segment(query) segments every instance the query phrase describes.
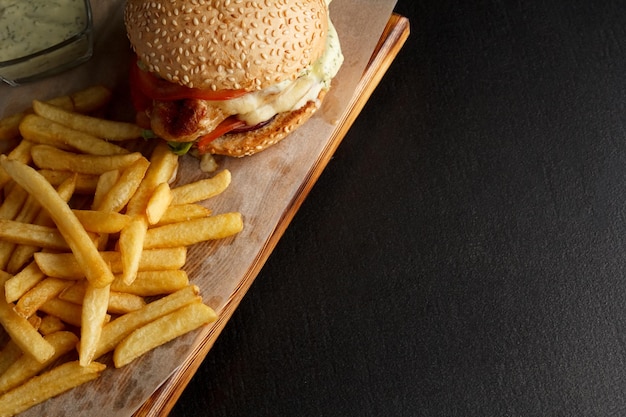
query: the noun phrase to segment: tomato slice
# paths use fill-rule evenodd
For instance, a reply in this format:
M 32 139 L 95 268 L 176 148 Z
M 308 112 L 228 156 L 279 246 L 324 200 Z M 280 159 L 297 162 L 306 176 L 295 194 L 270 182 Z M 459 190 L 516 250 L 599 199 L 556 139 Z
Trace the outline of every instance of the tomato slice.
M 191 88 L 179 85 L 160 78 L 149 72 L 141 69 L 135 64 L 131 70 L 131 81 L 134 82 L 139 91 L 151 99 L 162 101 L 170 101 L 186 99 L 219 100 L 227 100 L 239 97 L 248 93 L 243 89 L 237 89 L 219 90 L 215 91 L 208 89 Z
M 235 116 L 230 116 L 223 121 L 211 132 L 207 134 L 200 137 L 197 141 L 197 147 L 200 154 L 206 153 L 208 144 L 219 137 L 236 129 L 242 128 L 247 125 L 244 121 L 240 120 Z

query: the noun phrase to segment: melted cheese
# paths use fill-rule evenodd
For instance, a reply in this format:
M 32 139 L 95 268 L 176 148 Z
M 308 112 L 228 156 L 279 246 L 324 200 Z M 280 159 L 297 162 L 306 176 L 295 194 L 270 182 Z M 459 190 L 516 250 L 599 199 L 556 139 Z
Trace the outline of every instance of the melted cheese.
M 309 101 L 316 100 L 322 89 L 328 89 L 332 78 L 337 74 L 344 60 L 336 30 L 333 24 L 329 21 L 325 52 L 317 61 L 304 71 L 302 75 L 293 81 L 284 81 L 274 86 L 234 99 L 220 102 L 216 101 L 211 103 L 228 114 L 232 115 L 237 114 L 239 118 L 249 125 L 255 125 L 271 118 L 278 113 L 296 110 L 302 107 Z

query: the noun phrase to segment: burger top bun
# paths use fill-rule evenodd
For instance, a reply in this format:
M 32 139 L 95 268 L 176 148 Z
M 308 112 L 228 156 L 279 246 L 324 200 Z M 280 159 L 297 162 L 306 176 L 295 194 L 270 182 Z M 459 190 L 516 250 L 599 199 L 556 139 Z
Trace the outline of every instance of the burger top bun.
M 323 52 L 328 28 L 328 10 L 325 0 L 293 1 L 277 0 L 253 1 L 230 0 L 128 0 L 125 9 L 125 22 L 128 36 L 134 51 L 148 70 L 171 82 L 190 87 L 215 90 L 230 89 L 260 90 L 282 81 L 295 79 L 301 71 L 319 58 Z

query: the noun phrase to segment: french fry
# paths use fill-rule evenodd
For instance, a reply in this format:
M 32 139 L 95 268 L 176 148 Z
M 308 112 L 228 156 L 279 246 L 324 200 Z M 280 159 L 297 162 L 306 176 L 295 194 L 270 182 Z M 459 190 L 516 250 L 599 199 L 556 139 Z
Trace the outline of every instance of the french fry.
M 0 352 L 0 375 L 2 375 L 23 353 L 19 346 L 12 340 L 10 338 Z M 40 326 L 43 320 L 36 316 L 33 316 L 28 319 L 28 321 L 32 326 L 35 329 L 40 331 Z
M 84 269 L 87 279 L 95 285 L 101 287 L 108 285 L 113 281 L 113 274 L 98 252 L 93 242 L 65 201 L 61 198 L 53 187 L 39 174 L 32 168 L 18 161 L 7 159 L 5 155 L 0 155 L 0 163 L 13 179 L 31 194 L 35 196 L 41 205 L 46 207 L 60 232 L 75 255 L 78 262 Z
M 99 203 L 99 206 L 95 209 L 102 211 L 111 211 L 118 212 L 124 208 L 132 197 L 143 179 L 150 164 L 146 158 L 142 157 L 136 160 L 123 170 L 118 180 L 103 197 Z
M 22 207 L 28 196 L 28 192 L 18 185 L 14 185 L 11 189 L 5 199 L 0 206 L 0 219 L 6 219 L 11 220 L 15 218 L 19 213 Z
M 87 366 L 94 358 L 102 330 L 107 318 L 107 311 L 109 303 L 110 289 L 110 285 L 103 287 L 95 287 L 89 282 L 86 287 L 85 295 L 82 306 L 81 327 L 81 335 L 79 345 L 79 363 L 83 366 Z
M 75 130 L 86 133 L 95 137 L 103 138 L 114 141 L 121 141 L 134 139 L 142 137 L 143 129 L 135 124 L 101 119 L 66 110 L 34 99 L 33 104 L 33 111 L 40 116 Z
M 114 351 L 113 358 L 115 367 L 119 368 L 126 365 L 145 353 L 180 336 L 212 322 L 216 320 L 217 316 L 211 308 L 200 302 L 196 302 L 183 307 L 165 316 L 158 318 L 134 331 L 117 345 Z
M 39 332 L 45 336 L 52 333 L 64 330 L 66 325 L 58 317 L 46 314 L 42 318 L 41 323 L 39 327 Z
M 49 358 L 54 354 L 54 347 L 42 337 L 42 335 L 31 325 L 27 319 L 21 316 L 14 311 L 14 306 L 6 301 L 5 297 L 0 297 L 0 323 L 5 330 L 22 351 L 32 355 L 38 362 L 43 362 Z M 11 275 L 0 270 L 0 283 L 4 284 Z
M 157 186 L 152 195 L 148 201 L 146 211 L 146 215 L 149 225 L 153 225 L 159 222 L 159 221 L 170 205 L 172 200 L 171 190 L 168 183 L 164 182 Z
M 109 298 L 109 303 L 106 311 L 111 314 L 124 314 L 142 308 L 146 303 L 143 297 L 131 293 L 116 291 L 110 291 Z M 80 281 L 73 284 L 62 291 L 59 295 L 60 299 L 77 304 L 83 304 L 86 291 L 86 284 L 84 281 Z M 110 288 L 113 289 L 113 283 Z
M 0 141 L 7 141 L 19 138 L 20 134 L 19 130 L 19 126 L 24 117 L 32 113 L 32 109 L 29 109 L 0 119 Z M 49 100 L 50 103 L 63 108 L 69 109 L 73 108 L 73 104 L 71 98 L 68 96 L 62 96 Z
M 49 249 L 62 250 L 68 250 L 69 246 L 60 232 L 56 228 L 52 227 L 43 226 L 11 220 L 4 220 L 0 219 L 0 240 L 16 244 L 36 246 Z
M 119 241 L 120 253 L 123 266 L 123 279 L 126 284 L 130 284 L 136 277 L 139 267 L 141 255 L 143 248 L 143 240 L 147 232 L 148 224 L 146 213 L 149 201 L 154 191 L 160 184 L 168 181 L 176 170 L 178 165 L 178 157 L 171 152 L 163 143 L 159 143 L 152 152 L 151 163 L 142 182 L 129 202 L 126 210 L 127 214 L 134 216 L 134 220 L 120 233 Z
M 76 327 L 80 327 L 82 323 L 82 310 L 81 305 L 73 303 L 58 298 L 54 298 L 49 300 L 40 307 L 40 311 L 58 318 L 63 321 L 63 322 Z
M 39 252 L 34 254 L 34 259 L 39 269 L 47 276 L 73 280 L 81 279 L 85 277 L 85 273 L 72 253 L 55 253 Z M 142 252 L 139 265 L 139 271 L 154 271 L 176 269 L 182 268 L 186 261 L 187 248 L 183 247 L 174 247 L 161 249 L 143 250 Z M 122 273 L 122 263 L 119 251 L 104 251 L 99 254 L 115 274 Z
M 121 230 L 118 242 L 122 265 L 122 271 L 123 281 L 127 284 L 131 284 L 136 277 L 140 265 L 144 244 L 144 239 L 147 233 L 148 224 L 145 216 L 139 215 L 135 215 L 126 227 Z
M 20 134 L 19 131 L 19 125 L 22 119 L 25 115 L 25 113 L 17 113 L 0 119 L 0 141 L 9 141 L 18 138 Z
M 70 171 L 79 173 L 99 175 L 105 172 L 116 169 L 125 169 L 143 156 L 138 152 L 120 155 L 88 155 L 64 151 L 48 145 L 34 145 L 31 150 L 33 161 L 38 168 L 65 171 Z
M 120 146 L 84 132 L 78 131 L 40 116 L 33 114 L 25 117 L 20 124 L 20 132 L 22 137 L 37 144 L 44 145 L 49 145 L 67 151 L 78 151 L 92 155 L 114 155 L 129 154 L 128 150 Z
M 55 102 L 47 102 L 71 111 L 82 113 L 90 113 L 102 109 L 105 105 L 109 103 L 112 97 L 112 92 L 107 88 L 101 85 L 96 85 L 83 89 L 71 94 L 70 96 L 73 106 L 72 108 L 60 106 Z
M 129 223 L 130 217 L 124 214 L 112 211 L 86 210 L 73 209 L 73 211 L 76 216 L 87 232 L 104 233 L 117 233 Z
M 86 366 L 82 366 L 76 361 L 65 363 L 29 380 L 23 384 L 0 396 L 0 416 L 13 416 L 28 409 L 29 408 L 67 391 L 82 384 L 97 378 L 106 367 L 104 364 L 93 362 Z
M 18 273 L 23 266 L 31 259 L 34 253 L 41 249 L 39 247 L 27 245 L 19 245 L 14 249 L 7 266 L 7 272 L 14 274 Z M 61 183 L 57 188 L 57 192 L 63 201 L 69 201 L 73 194 L 76 188 L 76 176 L 69 178 Z M 33 221 L 33 224 L 44 226 L 52 226 L 55 224 L 46 210 L 40 210 L 37 216 Z
M 17 360 L 23 355 L 22 351 L 19 347 L 13 340 L 9 340 L 4 347 L 0 351 L 0 376 Z
M 46 278 L 33 287 L 22 296 L 19 299 L 15 304 L 14 310 L 23 317 L 28 318 L 35 314 L 38 309 L 47 301 L 57 296 L 62 290 L 71 285 L 71 281 L 54 278 Z
M 112 292 L 110 298 L 108 308 L 108 313 L 117 315 L 126 314 L 140 309 L 146 305 L 146 303 L 143 297 L 137 295 L 121 292 Z
M 172 188 L 172 204 L 175 205 L 194 203 L 208 199 L 221 193 L 227 188 L 231 181 L 231 173 L 226 168 L 210 178 L 204 179 L 187 184 Z
M 12 186 L 6 198 L 0 207 L 0 219 L 7 219 L 5 220 L 0 220 L 0 222 L 5 221 L 11 221 L 19 217 L 22 209 L 28 199 L 28 193 L 22 187 L 12 182 Z M 0 240 L 0 270 L 5 270 L 16 245 L 14 241 L 8 241 Z
M 42 272 L 34 261 L 6 281 L 4 284 L 5 297 L 6 301 L 11 303 L 16 301 L 37 284 L 45 278 L 45 274 Z
M 178 156 L 172 153 L 165 143 L 159 142 L 155 147 L 150 158 L 150 166 L 140 186 L 129 202 L 127 208 L 127 214 L 136 215 L 145 213 L 147 207 L 148 201 L 154 190 L 158 185 L 164 182 L 168 182 L 172 177 L 176 171 L 178 166 Z
M 122 276 L 117 276 L 111 285 L 113 291 L 145 297 L 172 293 L 182 289 L 189 285 L 189 279 L 187 274 L 184 270 L 178 269 L 171 270 L 151 271 L 139 271 L 134 281 L 130 284 L 125 283 Z
M 31 153 L 31 149 L 34 144 L 27 140 L 21 140 L 15 148 L 10 152 L 9 151 L 8 157 L 12 159 L 18 160 L 26 164 L 32 160 Z M 0 188 L 4 188 L 11 179 L 11 178 L 4 169 L 0 167 Z
M 94 191 L 94 196 L 91 207 L 95 210 L 101 207 L 104 198 L 114 185 L 118 182 L 120 175 L 120 170 L 112 170 L 104 173 L 99 176 L 96 187 Z
M 98 175 L 91 174 L 75 173 L 68 171 L 62 171 L 46 169 L 41 169 L 37 171 L 53 186 L 59 186 L 68 179 L 75 178 L 75 192 L 79 194 L 92 194 L 95 192 L 99 178 Z
M 243 229 L 243 221 L 240 213 L 232 212 L 234 213 L 225 213 L 203 218 L 151 228 L 147 232 L 144 241 L 144 249 L 162 248 L 180 246 L 188 246 L 205 241 L 225 238 L 238 233 Z
M 191 203 L 190 204 L 176 205 L 170 205 L 160 219 L 156 226 L 160 226 L 168 224 L 186 221 L 197 218 L 207 217 L 212 214 L 213 211 L 199 204 Z
M 191 285 L 183 289 L 152 302 L 148 304 L 140 310 L 123 315 L 108 323 L 104 326 L 94 358 L 99 358 L 104 354 L 114 349 L 117 344 L 136 329 L 161 317 L 179 309 L 191 303 L 200 302 L 201 300 L 196 286 Z
M 43 362 L 39 362 L 28 355 L 21 355 L 5 372 L 0 375 L 0 393 L 4 393 L 18 386 L 36 375 L 65 354 L 75 348 L 78 338 L 74 333 L 67 331 L 60 331 L 44 336 L 44 339 L 52 345 L 55 350 L 54 354 L 50 358 Z
M 77 92 L 69 96 L 60 96 L 47 101 L 48 103 L 64 109 L 84 113 L 88 113 L 100 109 L 110 101 L 112 95 L 110 90 L 102 86 L 94 86 Z M 28 110 L 0 119 L 0 140 L 12 140 L 19 137 L 19 124 L 26 115 L 32 113 L 32 108 Z

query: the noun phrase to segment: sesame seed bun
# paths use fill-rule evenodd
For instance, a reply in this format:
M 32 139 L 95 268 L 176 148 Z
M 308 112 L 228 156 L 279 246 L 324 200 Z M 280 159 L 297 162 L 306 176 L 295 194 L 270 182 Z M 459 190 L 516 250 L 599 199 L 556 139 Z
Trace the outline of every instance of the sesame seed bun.
M 125 9 L 125 22 L 129 40 L 136 54 L 148 70 L 171 82 L 188 87 L 216 90 L 231 89 L 260 90 L 282 81 L 295 79 L 301 71 L 320 57 L 323 52 L 328 28 L 328 10 L 325 0 L 289 1 L 187 0 L 183 1 L 157 0 L 128 0 Z

